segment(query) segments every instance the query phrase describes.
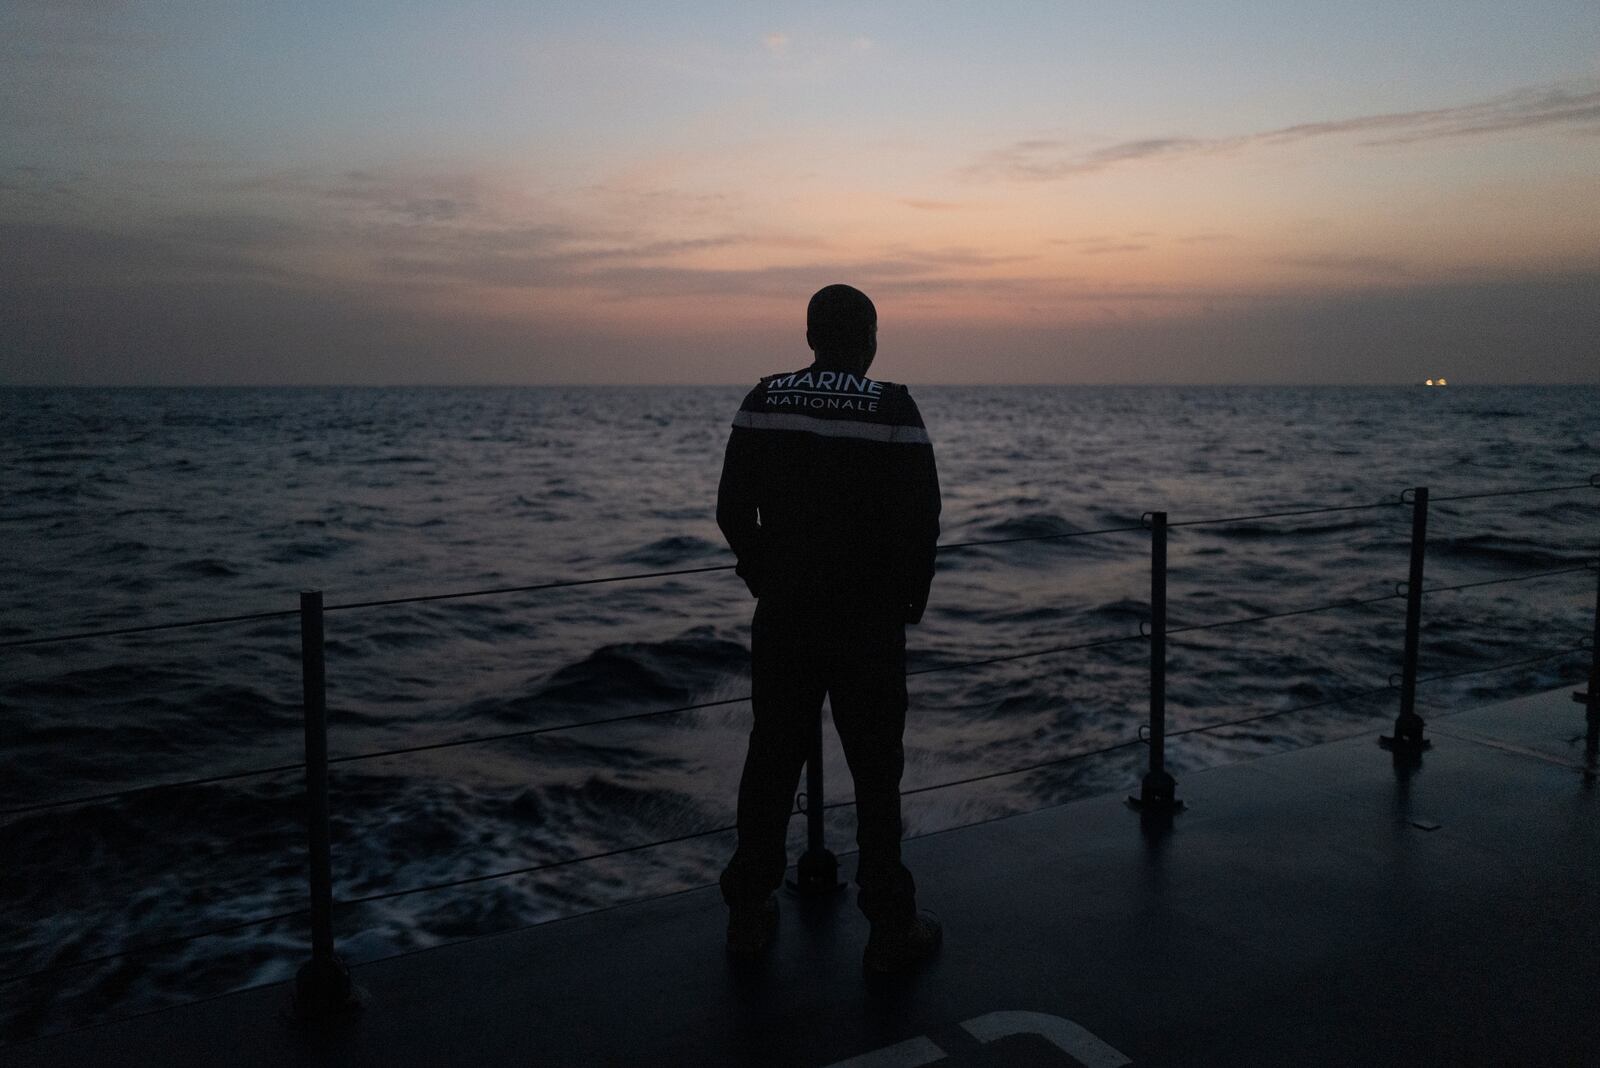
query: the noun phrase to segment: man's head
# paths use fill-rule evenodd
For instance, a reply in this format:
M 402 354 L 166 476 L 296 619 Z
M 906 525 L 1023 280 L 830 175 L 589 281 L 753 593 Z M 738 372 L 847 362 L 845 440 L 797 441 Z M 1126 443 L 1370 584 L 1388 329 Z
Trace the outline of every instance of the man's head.
M 877 309 L 865 294 L 849 285 L 834 284 L 825 287 L 813 295 L 807 309 L 807 341 L 819 364 L 864 374 L 876 354 Z

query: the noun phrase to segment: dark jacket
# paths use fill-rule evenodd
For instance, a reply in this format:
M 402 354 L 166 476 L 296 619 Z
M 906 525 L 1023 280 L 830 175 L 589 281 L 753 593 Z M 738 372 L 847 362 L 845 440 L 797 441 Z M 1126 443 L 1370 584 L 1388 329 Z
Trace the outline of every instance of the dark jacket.
M 717 521 L 738 559 L 737 572 L 764 605 L 817 615 L 891 616 L 909 623 L 921 619 L 934 571 L 940 497 L 932 447 L 919 412 L 905 386 L 815 367 L 766 377 L 749 392 L 734 420 L 719 488 Z

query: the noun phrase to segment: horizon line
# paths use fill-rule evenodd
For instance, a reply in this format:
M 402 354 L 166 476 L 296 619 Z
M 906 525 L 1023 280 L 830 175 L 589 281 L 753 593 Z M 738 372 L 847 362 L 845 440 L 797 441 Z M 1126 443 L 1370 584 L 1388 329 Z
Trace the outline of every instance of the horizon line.
M 750 388 L 750 381 L 687 383 L 679 382 L 396 382 L 374 383 L 351 382 L 225 383 L 100 383 L 0 382 L 0 389 L 406 389 L 483 389 L 670 388 L 693 389 Z M 1413 381 L 1315 382 L 1272 382 L 1250 381 L 1208 382 L 1184 381 L 1160 382 L 1074 382 L 1052 381 L 1019 382 L 937 381 L 906 382 L 898 380 L 881 380 L 927 388 L 1269 388 L 1429 388 L 1431 384 Z M 1542 380 L 1521 382 L 1478 381 L 1430 387 L 1437 389 L 1487 386 L 1501 388 L 1532 387 L 1600 387 L 1600 380 Z

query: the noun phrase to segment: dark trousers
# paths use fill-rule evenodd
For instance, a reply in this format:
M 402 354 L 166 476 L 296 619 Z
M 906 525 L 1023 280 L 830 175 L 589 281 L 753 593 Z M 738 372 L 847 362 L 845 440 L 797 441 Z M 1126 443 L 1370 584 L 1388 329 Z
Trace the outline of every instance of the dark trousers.
M 902 740 L 907 706 L 904 626 L 898 619 L 826 616 L 777 608 L 759 603 L 752 626 L 752 699 L 754 720 L 738 795 L 738 846 L 720 881 L 728 904 L 758 903 L 780 886 L 787 865 L 786 832 L 801 769 L 808 758 L 814 722 L 826 694 L 830 699 L 834 720 L 855 785 L 858 853 L 858 904 L 871 922 L 895 922 L 915 915 L 915 887 L 899 853 L 902 831 L 899 786 L 904 764 Z

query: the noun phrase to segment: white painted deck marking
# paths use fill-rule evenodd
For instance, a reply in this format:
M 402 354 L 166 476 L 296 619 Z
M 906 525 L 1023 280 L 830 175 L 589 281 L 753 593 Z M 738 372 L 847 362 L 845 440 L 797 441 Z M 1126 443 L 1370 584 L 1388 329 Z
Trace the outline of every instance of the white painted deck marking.
M 944 1059 L 945 1051 L 925 1036 L 917 1036 L 907 1040 L 834 1063 L 826 1068 L 916 1068 Z
M 978 1041 L 987 1044 L 1012 1035 L 1030 1034 L 1042 1037 L 1087 1068 L 1118 1068 L 1132 1063 L 1129 1058 L 1077 1023 L 1062 1017 L 1030 1011 L 996 1011 L 962 1022 L 961 1026 Z M 944 1059 L 945 1051 L 925 1035 L 910 1039 L 831 1064 L 826 1068 L 916 1068 Z
M 1030 1011 L 996 1011 L 963 1022 L 961 1026 L 981 1042 L 987 1043 L 1016 1034 L 1033 1034 L 1044 1038 L 1077 1060 L 1086 1068 L 1116 1068 L 1132 1063 L 1129 1058 L 1077 1023 L 1058 1016 Z

